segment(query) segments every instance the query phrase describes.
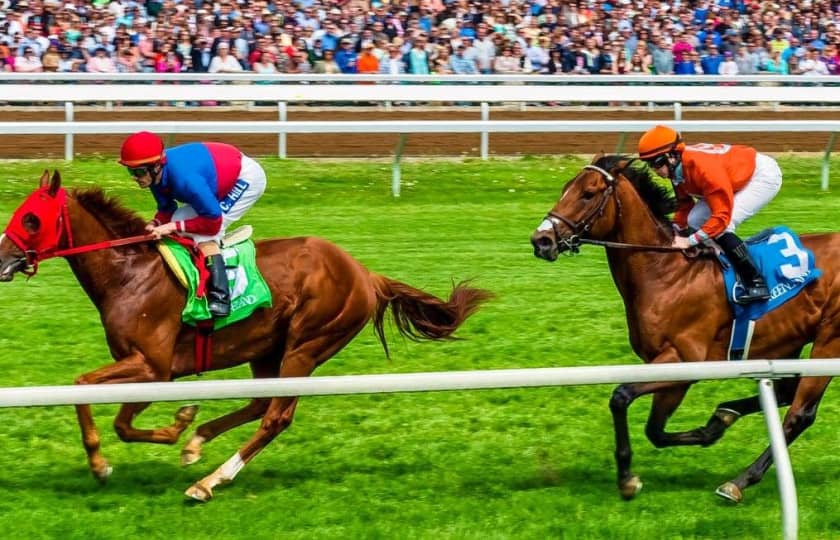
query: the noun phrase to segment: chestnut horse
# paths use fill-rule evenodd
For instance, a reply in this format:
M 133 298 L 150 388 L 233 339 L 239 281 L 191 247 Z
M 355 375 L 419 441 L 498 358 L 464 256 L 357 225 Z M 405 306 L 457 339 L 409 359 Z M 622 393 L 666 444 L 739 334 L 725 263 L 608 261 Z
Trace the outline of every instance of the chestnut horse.
M 374 329 L 387 354 L 383 323 L 389 305 L 398 331 L 411 339 L 447 339 L 492 294 L 463 284 L 455 286 L 448 301 L 370 271 L 336 245 L 315 237 L 257 241 L 257 264 L 271 290 L 273 307 L 258 310 L 249 318 L 214 333 L 211 370 L 220 370 L 248 362 L 254 377 L 306 377 L 349 343 L 372 318 Z M 129 383 L 173 380 L 194 373 L 194 328 L 181 323 L 181 313 L 186 300 L 185 292 L 167 268 L 151 241 L 140 244 L 67 256 L 70 267 L 100 313 L 111 355 L 117 362 L 77 377 L 76 384 Z M 45 170 L 40 187 L 17 210 L 0 242 L 0 281 L 11 281 L 15 273 L 27 269 L 27 249 L 47 253 L 71 244 L 85 245 L 144 233 L 144 220 L 95 188 L 65 192 L 56 171 L 51 180 Z M 291 424 L 298 400 L 294 397 L 254 399 L 243 408 L 201 425 L 181 452 L 184 466 L 195 462 L 201 457 L 202 445 L 228 430 L 251 421 L 262 419 L 255 435 L 221 467 L 186 490 L 188 496 L 201 501 L 210 500 L 214 486 L 231 481 L 243 466 Z M 196 406 L 179 409 L 173 424 L 160 429 L 141 430 L 131 424 L 150 403 L 122 405 L 113 424 L 121 440 L 174 444 L 196 416 Z M 112 470 L 100 451 L 100 442 L 89 405 L 75 407 L 91 472 L 103 482 Z
M 627 166 L 631 160 L 624 156 L 599 156 L 567 183 L 559 199 L 530 239 L 536 256 L 553 262 L 561 251 L 575 250 L 581 239 L 604 243 L 611 273 L 624 302 L 630 342 L 635 353 L 648 364 L 726 359 L 733 313 L 724 296 L 723 276 L 712 257 L 687 258 L 682 252 L 669 250 L 674 234 L 667 216 L 675 206 L 668 190 L 652 183 L 646 176 Z M 838 357 L 840 349 L 840 234 L 807 234 L 800 239 L 815 254 L 816 265 L 824 274 L 798 295 L 757 321 L 749 354 L 756 359 L 798 358 L 805 345 L 813 342 L 811 358 Z M 646 426 L 646 436 L 657 447 L 680 445 L 711 445 L 741 416 L 761 410 L 757 396 L 719 404 L 706 425 L 687 432 L 666 432 L 666 423 L 682 401 L 692 382 L 627 383 L 617 387 L 609 401 L 615 428 L 618 487 L 625 500 L 633 497 L 643 484 L 631 470 L 631 448 L 628 431 L 627 409 L 641 395 L 653 394 L 652 406 Z M 782 423 L 788 445 L 815 421 L 818 405 L 830 380 L 829 376 L 781 380 L 775 390 L 781 405 L 790 405 Z M 740 503 L 745 487 L 758 483 L 773 461 L 769 447 L 742 474 L 717 488 L 718 495 Z

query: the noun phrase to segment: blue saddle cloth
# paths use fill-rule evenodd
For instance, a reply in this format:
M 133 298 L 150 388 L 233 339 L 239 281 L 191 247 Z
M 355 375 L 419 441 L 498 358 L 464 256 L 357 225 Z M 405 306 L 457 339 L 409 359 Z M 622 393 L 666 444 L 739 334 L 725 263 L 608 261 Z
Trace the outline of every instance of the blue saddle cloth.
M 735 270 L 723 254 L 718 255 L 724 270 L 724 279 L 727 298 L 732 307 L 735 318 L 729 352 L 729 359 L 741 359 L 747 356 L 754 322 L 767 313 L 777 308 L 798 294 L 807 285 L 822 275 L 822 271 L 816 267 L 813 253 L 802 245 L 797 235 L 787 227 L 778 226 L 763 231 L 745 242 L 749 251 L 760 271 L 764 277 L 771 292 L 771 298 L 766 301 L 743 305 L 735 303 L 734 294 L 741 285 L 737 283 Z

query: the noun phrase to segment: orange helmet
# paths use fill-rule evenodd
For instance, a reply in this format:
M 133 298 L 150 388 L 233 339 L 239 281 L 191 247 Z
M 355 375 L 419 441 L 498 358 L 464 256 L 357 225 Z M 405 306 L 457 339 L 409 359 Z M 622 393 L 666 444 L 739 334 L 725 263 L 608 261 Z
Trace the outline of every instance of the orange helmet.
M 648 160 L 660 155 L 676 149 L 680 150 L 682 146 L 682 140 L 680 134 L 675 130 L 666 126 L 661 125 L 657 125 L 646 132 L 640 139 L 638 145 L 638 152 L 641 159 Z
M 162 140 L 156 135 L 147 131 L 142 131 L 130 135 L 124 142 L 121 148 L 120 158 L 119 163 L 127 167 L 135 167 L 162 162 L 164 155 L 164 145 Z

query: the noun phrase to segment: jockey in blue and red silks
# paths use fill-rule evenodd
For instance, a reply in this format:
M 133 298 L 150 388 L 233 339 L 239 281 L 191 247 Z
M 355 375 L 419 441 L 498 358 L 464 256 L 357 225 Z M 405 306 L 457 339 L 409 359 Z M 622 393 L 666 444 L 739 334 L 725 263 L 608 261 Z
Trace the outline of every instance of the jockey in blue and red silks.
M 190 143 L 166 149 L 160 137 L 148 132 L 138 132 L 128 137 L 122 145 L 119 163 L 124 165 L 140 187 L 150 189 L 157 203 L 157 213 L 145 228 L 157 238 L 177 232 L 194 240 L 205 259 L 205 264 L 210 273 L 208 288 L 208 307 L 213 317 L 224 317 L 230 314 L 230 299 L 229 286 L 220 246 L 226 227 L 239 219 L 262 195 L 266 186 L 266 176 L 262 167 L 235 147 L 227 144 L 210 142 Z

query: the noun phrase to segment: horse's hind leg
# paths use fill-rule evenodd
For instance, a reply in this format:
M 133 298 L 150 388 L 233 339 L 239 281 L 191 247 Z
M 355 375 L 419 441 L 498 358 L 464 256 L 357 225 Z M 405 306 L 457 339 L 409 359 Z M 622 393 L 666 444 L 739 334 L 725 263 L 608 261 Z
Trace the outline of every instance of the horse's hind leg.
M 155 429 L 139 429 L 132 427 L 133 420 L 151 404 L 149 403 L 131 403 L 122 405 L 114 421 L 115 430 L 120 439 L 125 442 L 146 442 L 162 444 L 173 444 L 177 441 L 181 434 L 193 421 L 198 410 L 198 405 L 187 405 L 180 408 L 176 413 L 174 423 L 167 427 Z
M 814 423 L 819 403 L 831 378 L 827 377 L 807 377 L 800 380 L 793 402 L 788 410 L 783 422 L 783 430 L 787 446 L 794 442 L 798 436 Z M 742 502 L 744 489 L 760 481 L 772 463 L 772 449 L 768 446 L 756 460 L 743 472 L 735 479 L 718 487 L 715 494 L 735 502 Z
M 787 445 L 789 445 L 815 421 L 819 404 L 826 389 L 831 380 L 831 377 L 805 377 L 798 380 L 792 400 L 783 422 L 783 429 Z M 760 481 L 772 463 L 772 450 L 768 446 L 757 459 L 741 474 L 737 478 L 718 487 L 715 494 L 735 502 L 741 502 L 745 488 Z M 820 332 L 814 342 L 810 357 L 814 359 L 823 358 L 833 358 L 840 354 L 840 336 L 835 326 L 828 324 L 822 326 Z
M 237 410 L 212 420 L 199 426 L 181 452 L 181 464 L 185 466 L 190 465 L 200 460 L 203 444 L 215 438 L 225 432 L 246 423 L 259 419 L 264 415 L 270 404 L 272 398 L 257 398 L 252 400 L 245 406 Z M 254 378 L 266 378 L 276 375 L 278 370 L 278 361 L 262 359 L 251 363 L 251 370 Z
M 294 397 L 272 398 L 256 434 L 235 454 L 220 467 L 191 486 L 185 493 L 188 497 L 204 502 L 209 500 L 213 495 L 213 487 L 232 481 L 243 467 L 280 433 L 291 425 L 298 399 Z M 353 339 L 366 322 L 364 318 L 355 329 L 351 327 L 347 333 L 326 335 L 301 343 L 292 345 L 283 357 L 283 361 L 280 371 L 280 377 L 307 377 L 322 363 L 332 356 Z

